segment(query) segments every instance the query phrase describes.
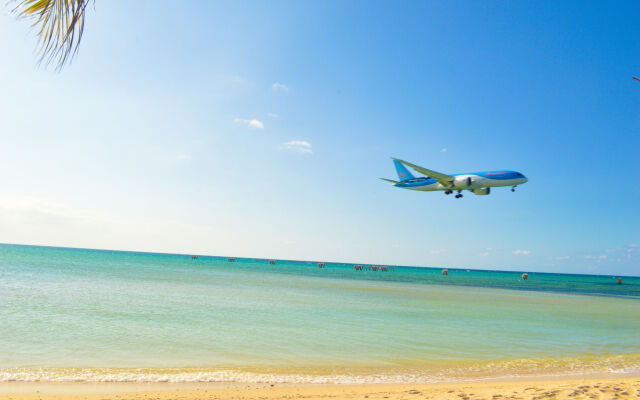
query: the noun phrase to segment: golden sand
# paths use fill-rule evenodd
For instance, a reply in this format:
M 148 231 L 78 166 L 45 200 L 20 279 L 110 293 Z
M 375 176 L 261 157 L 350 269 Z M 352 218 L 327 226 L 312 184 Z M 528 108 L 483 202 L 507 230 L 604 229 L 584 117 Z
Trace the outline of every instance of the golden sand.
M 65 385 L 68 394 L 53 394 L 44 389 L 37 393 L 31 392 L 18 394 L 8 394 L 7 387 L 0 387 L 0 398 L 4 400 L 60 400 L 64 399 L 77 400 L 145 400 L 254 399 L 266 400 L 287 399 L 359 399 L 376 400 L 381 399 L 400 400 L 437 399 L 476 400 L 483 399 L 487 400 L 526 399 L 536 400 L 551 399 L 555 400 L 572 399 L 640 399 L 640 378 L 625 378 L 619 379 L 553 380 L 517 382 L 482 382 L 447 384 L 351 385 L 331 385 L 297 386 L 268 385 L 247 388 L 214 386 L 198 389 L 178 388 L 165 386 L 159 391 L 152 386 L 147 389 L 124 393 L 115 390 L 109 393 L 89 394 L 82 388 L 82 384 Z M 74 385 L 82 394 L 72 394 Z

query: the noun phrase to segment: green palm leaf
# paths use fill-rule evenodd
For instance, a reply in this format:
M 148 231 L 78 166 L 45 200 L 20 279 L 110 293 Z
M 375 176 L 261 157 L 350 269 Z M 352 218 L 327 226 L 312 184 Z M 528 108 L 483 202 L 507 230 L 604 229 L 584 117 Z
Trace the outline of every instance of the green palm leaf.
M 86 7 L 90 0 L 19 0 L 12 12 L 20 17 L 33 20 L 33 25 L 38 31 L 37 35 L 39 40 L 38 52 L 40 56 L 39 63 L 49 64 L 54 61 L 57 65 L 57 69 L 61 69 L 65 64 L 71 61 L 76 54 L 83 34 Z

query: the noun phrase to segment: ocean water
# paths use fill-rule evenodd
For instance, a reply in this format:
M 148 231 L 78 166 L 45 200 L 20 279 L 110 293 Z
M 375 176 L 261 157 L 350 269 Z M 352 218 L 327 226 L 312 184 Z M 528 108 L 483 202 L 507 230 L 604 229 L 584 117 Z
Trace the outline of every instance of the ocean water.
M 640 277 L 623 277 L 623 285 L 618 285 L 614 276 L 571 275 L 530 273 L 528 281 L 521 280 L 521 272 L 508 272 L 449 269 L 449 276 L 443 276 L 440 269 L 400 267 L 386 271 L 354 270 L 352 264 L 328 264 L 320 269 L 315 262 L 279 261 L 273 266 L 264 260 L 238 258 L 234 263 L 220 257 L 157 254 L 9 245 L 0 245 L 0 381 L 100 381 L 175 382 L 224 381 L 247 382 L 428 382 L 513 376 L 583 374 L 640 374 Z

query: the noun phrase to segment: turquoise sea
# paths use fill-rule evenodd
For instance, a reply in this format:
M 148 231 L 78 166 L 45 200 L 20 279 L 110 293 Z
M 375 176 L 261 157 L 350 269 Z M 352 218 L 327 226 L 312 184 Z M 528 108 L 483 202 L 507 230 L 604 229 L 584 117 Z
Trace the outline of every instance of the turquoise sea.
M 353 264 L 328 263 L 320 269 L 316 262 L 280 261 L 273 265 L 266 260 L 218 257 L 141 253 L 11 245 L 0 245 L 0 381 L 108 381 L 163 382 L 214 381 L 259 382 L 426 382 L 535 375 L 598 374 L 640 374 L 640 277 L 624 277 L 622 286 L 611 276 L 530 273 L 527 281 L 522 280 L 520 272 L 482 271 L 450 268 L 448 276 L 443 276 L 440 268 L 397 267 L 385 271 L 354 270 Z

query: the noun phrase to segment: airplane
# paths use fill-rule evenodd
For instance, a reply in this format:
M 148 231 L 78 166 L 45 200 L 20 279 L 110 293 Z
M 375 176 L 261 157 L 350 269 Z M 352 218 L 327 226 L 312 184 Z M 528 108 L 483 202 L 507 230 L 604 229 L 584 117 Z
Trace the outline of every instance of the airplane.
M 400 159 L 392 158 L 400 181 L 383 178 L 379 178 L 385 181 L 391 182 L 393 186 L 410 190 L 425 191 L 443 191 L 447 196 L 457 191 L 455 198 L 462 198 L 462 190 L 468 190 L 477 195 L 489 195 L 492 187 L 500 187 L 511 186 L 512 193 L 517 185 L 526 183 L 529 180 L 521 173 L 516 171 L 506 170 L 459 174 L 448 175 L 424 168 Z M 416 177 L 407 170 L 405 165 L 410 167 L 420 173 L 425 175 L 425 177 Z

